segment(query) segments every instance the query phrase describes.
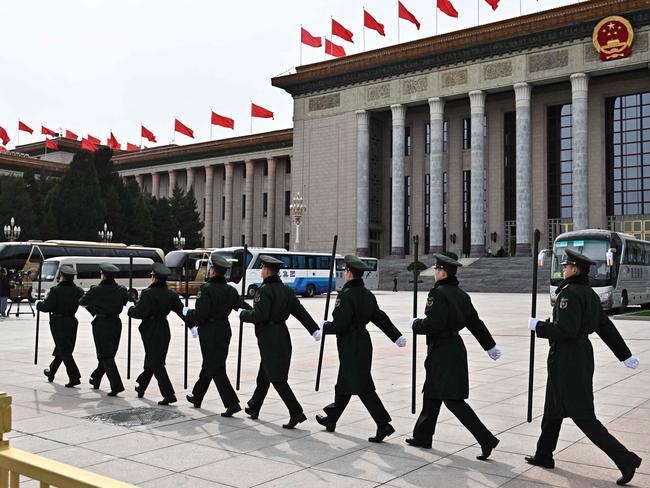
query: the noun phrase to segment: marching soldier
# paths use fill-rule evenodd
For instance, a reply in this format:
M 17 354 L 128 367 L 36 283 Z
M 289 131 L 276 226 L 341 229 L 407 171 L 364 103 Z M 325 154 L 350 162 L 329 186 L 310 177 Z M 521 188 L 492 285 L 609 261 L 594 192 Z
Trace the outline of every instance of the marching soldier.
M 37 310 L 50 313 L 50 329 L 55 345 L 52 355 L 54 358 L 49 367 L 43 371 L 49 382 L 53 382 L 56 373 L 62 362 L 65 366 L 69 381 L 64 387 L 71 388 L 80 384 L 80 372 L 73 357 L 77 334 L 78 322 L 75 316 L 79 306 L 79 300 L 84 294 L 84 290 L 74 284 L 75 268 L 69 265 L 62 265 L 59 272 L 59 281 L 57 285 L 52 287 L 46 299 L 36 303 Z
M 411 319 L 410 324 L 416 334 L 426 335 L 428 350 L 425 362 L 426 376 L 423 393 L 423 408 L 413 430 L 413 437 L 405 440 L 410 445 L 430 450 L 440 409 L 443 403 L 472 434 L 481 446 L 482 452 L 476 459 L 486 460 L 499 441 L 483 424 L 473 410 L 465 401 L 469 395 L 469 379 L 467 357 L 467 351 L 459 332 L 466 327 L 492 359 L 496 360 L 501 356 L 501 352 L 485 325 L 480 319 L 467 293 L 462 290 L 456 277 L 457 268 L 463 265 L 445 255 L 435 254 L 436 263 L 432 266 L 435 283 L 428 295 L 425 311 L 426 318 Z M 425 271 L 422 275 L 430 275 Z
M 153 263 L 152 268 L 151 283 L 147 289 L 143 290 L 137 304 L 127 303 L 127 312 L 130 317 L 142 320 L 139 328 L 145 351 L 144 366 L 143 371 L 136 380 L 137 384 L 135 388 L 138 398 L 142 398 L 153 376 L 156 378 L 163 400 L 159 401 L 158 405 L 169 405 L 177 401 L 173 387 L 165 367 L 165 362 L 171 337 L 167 315 L 171 312 L 175 312 L 184 321 L 184 307 L 178 295 L 167 287 L 166 281 L 171 272 L 168 267 L 160 263 Z
M 91 287 L 89 291 L 80 299 L 79 304 L 87 309 L 93 316 L 92 324 L 93 336 L 97 353 L 98 365 L 91 375 L 90 382 L 94 389 L 99 389 L 104 373 L 108 378 L 111 389 L 107 396 L 117 396 L 124 388 L 115 360 L 121 336 L 122 324 L 119 316 L 124 306 L 130 299 L 126 288 L 116 283 L 114 278 L 119 271 L 118 267 L 109 263 L 100 264 L 101 280 L 99 285 Z
M 599 298 L 590 286 L 588 274 L 591 266 L 596 264 L 589 258 L 572 250 L 567 250 L 563 264 L 563 282 L 558 286 L 552 321 L 542 321 L 537 318 L 529 318 L 529 329 L 536 331 L 536 336 L 549 340 L 550 348 L 547 364 L 548 374 L 544 412 L 541 425 L 541 432 L 535 455 L 525 458 L 528 463 L 550 469 L 554 468 L 553 453 L 556 447 L 563 418 L 570 417 L 589 439 L 612 459 L 623 475 L 617 480 L 617 485 L 625 485 L 632 479 L 641 462 L 641 458 L 627 449 L 609 433 L 595 415 L 593 393 L 593 378 L 594 368 L 593 349 L 587 335 L 596 332 L 617 358 L 629 368 L 635 369 L 639 363 L 638 358 L 632 356 L 620 334 L 602 310 Z
M 286 323 L 289 316 L 293 315 L 310 333 L 317 342 L 321 339 L 321 332 L 318 326 L 301 304 L 290 287 L 283 284 L 278 274 L 283 262 L 270 256 L 263 255 L 259 258 L 262 264 L 261 274 L 264 282 L 255 295 L 253 310 L 240 310 L 239 315 L 240 320 L 254 323 L 261 359 L 255 390 L 244 411 L 253 419 L 257 419 L 270 385 L 272 384 L 287 407 L 290 414 L 289 422 L 283 425 L 283 428 L 292 429 L 298 424 L 306 420 L 302 407 L 296 398 L 288 383 L 288 379 L 292 350 L 291 338 Z
M 389 415 L 376 392 L 371 373 L 373 347 L 366 325 L 370 322 L 374 323 L 387 337 L 399 347 L 406 347 L 406 339 L 392 323 L 387 315 L 379 308 L 375 296 L 364 286 L 363 275 L 368 269 L 364 262 L 355 256 L 348 255 L 344 257 L 345 265 L 345 284 L 336 301 L 332 315 L 333 322 L 321 321 L 323 333 L 336 335 L 340 363 L 335 391 L 335 402 L 323 408 L 327 416 L 316 415 L 316 420 L 330 432 L 334 432 L 337 422 L 353 395 L 358 395 L 377 425 L 376 434 L 367 440 L 378 443 L 395 432 Z
M 221 415 L 225 417 L 230 417 L 241 410 L 238 396 L 233 388 L 227 375 L 226 364 L 232 334 L 228 318 L 232 310 L 251 309 L 250 305 L 243 302 L 235 289 L 227 283 L 225 276 L 227 270 L 231 267 L 231 263 L 223 257 L 213 254 L 210 259 L 212 264 L 209 280 L 201 288 L 197 296 L 195 310 L 190 310 L 188 314 L 188 327 L 198 327 L 198 334 L 203 360 L 199 378 L 194 387 L 191 395 L 187 395 L 187 399 L 196 409 L 200 407 L 211 381 L 214 381 L 217 390 L 226 409 Z

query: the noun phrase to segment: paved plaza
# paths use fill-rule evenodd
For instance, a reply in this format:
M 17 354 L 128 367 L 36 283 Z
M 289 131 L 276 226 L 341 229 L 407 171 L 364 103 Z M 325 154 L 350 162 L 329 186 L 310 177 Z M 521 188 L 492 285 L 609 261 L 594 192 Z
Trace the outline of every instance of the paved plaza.
M 104 380 L 101 391 L 93 391 L 87 377 L 96 364 L 88 313 L 79 311 L 80 327 L 75 356 L 83 375 L 81 388 L 69 389 L 62 386 L 67 380 L 62 366 L 54 383 L 48 383 L 41 371 L 49 364 L 52 344 L 46 315 L 42 317 L 38 367 L 33 364 L 35 319 L 27 315 L 0 321 L 0 390 L 13 396 L 13 432 L 9 434 L 11 446 L 141 486 L 161 488 L 170 487 L 375 487 L 411 488 L 428 487 L 613 487 L 619 474 L 612 462 L 588 441 L 570 421 L 565 422 L 556 454 L 557 468 L 551 471 L 526 465 L 523 456 L 534 453 L 543 404 L 547 343 L 537 340 L 534 421 L 526 424 L 529 335 L 526 324 L 530 309 L 530 295 L 473 293 L 474 304 L 503 351 L 503 357 L 494 363 L 466 331 L 462 332 L 470 355 L 470 403 L 501 442 L 488 463 L 474 459 L 481 450 L 469 433 L 443 407 L 432 450 L 421 450 L 405 445 L 417 416 L 410 414 L 412 334 L 406 334 L 412 307 L 412 293 L 377 292 L 379 304 L 409 339 L 409 346 L 400 350 L 372 325 L 368 326 L 374 342 L 373 373 L 378 392 L 393 418 L 396 433 L 379 446 L 366 441 L 376 428 L 358 398 L 353 399 L 333 434 L 325 431 L 313 418 L 332 399 L 338 361 L 334 339 L 327 337 L 321 392 L 314 391 L 319 346 L 294 319 L 289 320 L 294 348 L 290 382 L 310 419 L 291 432 L 280 427 L 289 415 L 272 388 L 258 420 L 249 419 L 243 412 L 227 420 L 218 415 L 224 409 L 212 385 L 200 410 L 189 407 L 183 387 L 183 329 L 177 317 L 172 318 L 172 342 L 167 364 L 179 401 L 174 407 L 158 407 L 159 393 L 154 381 L 143 400 L 136 397 L 134 379 L 142 365 L 143 351 L 135 320 L 133 326 L 133 359 L 130 380 L 126 381 L 127 335 L 126 320 L 117 362 L 128 390 L 117 398 L 107 397 L 108 383 Z M 597 415 L 617 438 L 645 459 L 631 486 L 650 487 L 650 321 L 614 321 L 642 366 L 635 370 L 625 368 L 594 334 L 592 338 L 596 357 L 595 394 Z M 85 417 L 140 407 L 169 410 L 179 414 L 176 418 L 146 425 L 117 426 Z M 243 406 L 252 393 L 259 357 L 251 324 L 244 330 L 242 384 L 239 394 Z M 198 340 L 189 339 L 189 389 L 198 376 L 201 360 Z M 326 298 L 300 299 L 317 321 L 322 318 Z M 420 338 L 418 348 L 418 388 L 424 380 L 425 339 Z M 229 375 L 235 381 L 238 323 L 230 349 Z M 546 317 L 551 313 L 547 295 L 539 295 L 538 316 Z M 426 293 L 419 294 L 420 311 L 425 307 Z M 37 486 L 32 480 L 22 485 Z

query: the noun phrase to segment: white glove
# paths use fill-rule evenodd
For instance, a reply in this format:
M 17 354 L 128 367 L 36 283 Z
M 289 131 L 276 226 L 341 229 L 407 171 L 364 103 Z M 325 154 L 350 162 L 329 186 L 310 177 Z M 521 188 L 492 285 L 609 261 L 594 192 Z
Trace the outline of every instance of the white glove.
M 125 306 L 125 307 L 127 311 L 136 306 L 135 305 L 133 302 L 129 301 L 128 301 Z
M 190 308 L 186 306 L 184 306 L 182 312 L 183 316 L 187 316 L 187 315 L 190 310 Z
M 197 338 L 198 336 L 198 328 L 199 327 L 195 326 L 191 328 L 190 331 L 193 338 Z
M 395 343 L 398 347 L 402 348 L 406 346 L 407 341 L 406 337 L 402 336 L 400 336 L 395 342 Z
M 321 330 L 316 330 L 312 335 L 312 336 L 316 342 L 320 341 L 321 339 L 322 334 Z
M 502 353 L 499 347 L 495 345 L 494 347 L 487 351 L 488 354 L 490 358 L 496 361 L 497 360 L 501 357 Z
M 528 321 L 528 327 L 531 331 L 535 331 L 537 326 L 539 322 L 543 322 L 541 319 L 537 318 L 529 318 Z
M 408 322 L 408 327 L 412 329 L 415 323 L 418 319 L 419 318 L 410 318 Z
M 638 358 L 634 356 L 630 357 L 624 361 L 625 366 L 632 369 L 636 369 L 638 366 L 640 362 Z
M 322 331 L 324 327 L 327 322 L 326 320 L 322 320 L 319 322 L 319 326 Z

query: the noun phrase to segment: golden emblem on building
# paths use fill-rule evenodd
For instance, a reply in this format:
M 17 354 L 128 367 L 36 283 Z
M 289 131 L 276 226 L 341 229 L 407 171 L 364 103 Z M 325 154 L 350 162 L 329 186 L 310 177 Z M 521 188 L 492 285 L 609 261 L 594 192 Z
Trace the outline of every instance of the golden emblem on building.
M 610 16 L 600 21 L 594 29 L 592 39 L 594 46 L 599 53 L 601 61 L 606 61 L 629 57 L 631 54 L 631 48 L 634 36 L 633 28 L 628 20 L 619 16 Z

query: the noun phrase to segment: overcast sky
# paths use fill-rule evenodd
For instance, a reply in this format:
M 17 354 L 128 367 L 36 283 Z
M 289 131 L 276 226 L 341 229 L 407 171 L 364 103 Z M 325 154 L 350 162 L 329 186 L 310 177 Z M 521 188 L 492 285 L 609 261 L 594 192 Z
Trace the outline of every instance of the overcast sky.
M 140 142 L 140 121 L 157 135 L 159 144 L 171 142 L 174 116 L 194 130 L 195 140 L 177 134 L 176 144 L 186 144 L 210 139 L 210 109 L 235 119 L 235 131 L 214 126 L 213 139 L 250 134 L 250 100 L 275 112 L 275 120 L 254 119 L 253 132 L 262 132 L 292 127 L 292 100 L 288 94 L 271 86 L 270 79 L 295 67 L 300 61 L 299 33 L 301 24 L 314 35 L 329 35 L 331 16 L 355 33 L 355 44 L 334 38 L 349 54 L 363 51 L 362 10 L 364 6 L 386 29 L 385 39 L 374 31 L 366 30 L 366 50 L 397 44 L 397 0 L 35 0 L 3 0 L 0 34 L 0 125 L 10 133 L 10 148 L 17 143 L 17 122 L 19 118 L 34 130 L 34 135 L 20 133 L 20 144 L 41 140 L 40 123 L 54 130 L 69 129 L 80 135 L 91 134 L 105 141 L 111 129 L 121 144 Z M 458 20 L 438 14 L 438 34 L 477 25 L 477 4 L 482 24 L 517 16 L 557 7 L 575 2 L 554 0 L 502 0 L 495 13 L 484 0 L 451 0 L 459 13 Z M 422 22 L 421 30 L 402 20 L 400 25 L 401 43 L 437 34 L 435 0 L 403 0 L 404 5 Z M 323 61 L 323 50 L 303 46 L 303 63 Z

